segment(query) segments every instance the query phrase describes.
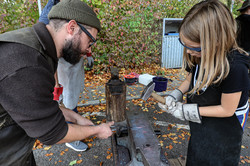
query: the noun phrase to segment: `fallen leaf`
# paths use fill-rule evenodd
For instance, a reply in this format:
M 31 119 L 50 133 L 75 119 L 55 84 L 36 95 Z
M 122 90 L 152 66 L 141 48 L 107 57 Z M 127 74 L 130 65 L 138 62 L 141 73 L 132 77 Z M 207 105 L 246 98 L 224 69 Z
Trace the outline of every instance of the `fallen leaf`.
M 163 146 L 163 141 L 159 141 L 160 145 Z
M 45 156 L 48 156 L 46 157 L 51 156 L 54 154 L 52 153 L 47 154 L 49 153 L 45 154 Z
M 78 164 L 82 163 L 83 160 L 78 160 L 77 163 Z
M 173 149 L 173 146 L 171 145 L 169 145 L 169 150 Z
M 76 164 L 77 162 L 77 160 L 74 160 L 69 163 L 70 166 L 71 166 Z
M 49 150 L 52 146 L 47 146 L 43 149 L 45 150 Z
M 110 159 L 111 157 L 111 155 L 109 155 L 105 158 Z
M 92 143 L 91 143 L 89 143 L 87 144 L 90 149 L 93 145 Z

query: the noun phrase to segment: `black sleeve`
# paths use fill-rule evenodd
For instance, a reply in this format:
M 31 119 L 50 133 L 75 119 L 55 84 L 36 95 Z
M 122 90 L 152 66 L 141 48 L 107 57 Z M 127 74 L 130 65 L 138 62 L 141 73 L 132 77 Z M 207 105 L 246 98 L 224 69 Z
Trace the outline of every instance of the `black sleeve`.
M 246 91 L 250 89 L 250 81 L 248 75 L 248 66 L 243 63 L 234 63 L 234 64 L 230 66 L 230 71 L 226 79 L 222 81 L 222 92 L 225 93 L 232 93 L 242 91 Z
M 25 68 L 4 79 L 1 83 L 1 96 L 0 100 L 2 105 L 10 115 L 16 122 L 19 125 L 23 128 L 30 137 L 37 138 L 45 144 L 54 144 L 63 138 L 66 134 L 68 129 L 63 115 L 56 101 L 53 101 L 53 86 L 50 82 L 54 79 L 52 74 L 52 78 L 48 79 L 48 75 L 47 71 L 40 68 Z

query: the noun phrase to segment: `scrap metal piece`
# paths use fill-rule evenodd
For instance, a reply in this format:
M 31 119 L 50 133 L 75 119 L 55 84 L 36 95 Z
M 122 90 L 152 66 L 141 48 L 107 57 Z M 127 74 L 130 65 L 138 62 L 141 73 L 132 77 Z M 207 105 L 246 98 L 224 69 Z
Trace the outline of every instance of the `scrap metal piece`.
M 114 132 L 116 132 L 116 135 L 119 137 L 122 133 L 127 132 L 127 124 L 126 120 L 119 122 L 115 122 L 114 125 L 110 126 L 111 130 Z

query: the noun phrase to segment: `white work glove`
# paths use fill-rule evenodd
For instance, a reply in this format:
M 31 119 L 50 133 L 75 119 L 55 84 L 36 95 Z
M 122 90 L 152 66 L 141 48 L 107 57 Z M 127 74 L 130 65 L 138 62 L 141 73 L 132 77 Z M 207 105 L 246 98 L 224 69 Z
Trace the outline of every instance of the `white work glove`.
M 178 102 L 176 102 L 175 106 L 172 107 L 172 109 L 168 109 L 170 108 L 166 105 L 159 103 L 158 104 L 159 107 L 166 112 L 171 114 L 175 117 L 179 119 L 184 121 L 186 120 L 198 123 L 201 123 L 201 118 L 199 113 L 199 109 L 197 104 L 185 104 Z
M 182 102 L 183 98 L 183 93 L 178 89 L 176 89 L 172 91 L 168 96 L 164 97 L 165 98 L 165 102 L 166 106 L 170 107 L 168 108 L 171 109 L 172 109 L 173 106 L 175 106 L 175 102 Z
M 87 62 L 88 60 L 87 65 L 87 67 L 91 69 L 92 68 L 94 64 L 94 60 L 92 56 L 87 56 Z

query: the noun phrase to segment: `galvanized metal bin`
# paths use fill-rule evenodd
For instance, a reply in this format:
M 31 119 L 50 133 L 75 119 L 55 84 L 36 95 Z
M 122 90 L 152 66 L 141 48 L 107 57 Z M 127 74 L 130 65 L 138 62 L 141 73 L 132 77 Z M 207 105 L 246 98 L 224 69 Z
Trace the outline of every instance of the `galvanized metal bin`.
M 163 28 L 162 47 L 162 51 L 161 66 L 165 68 L 180 68 L 182 65 L 183 50 L 183 46 L 179 43 L 178 38 L 179 38 L 178 29 L 183 19 L 181 18 L 164 18 L 163 21 Z

